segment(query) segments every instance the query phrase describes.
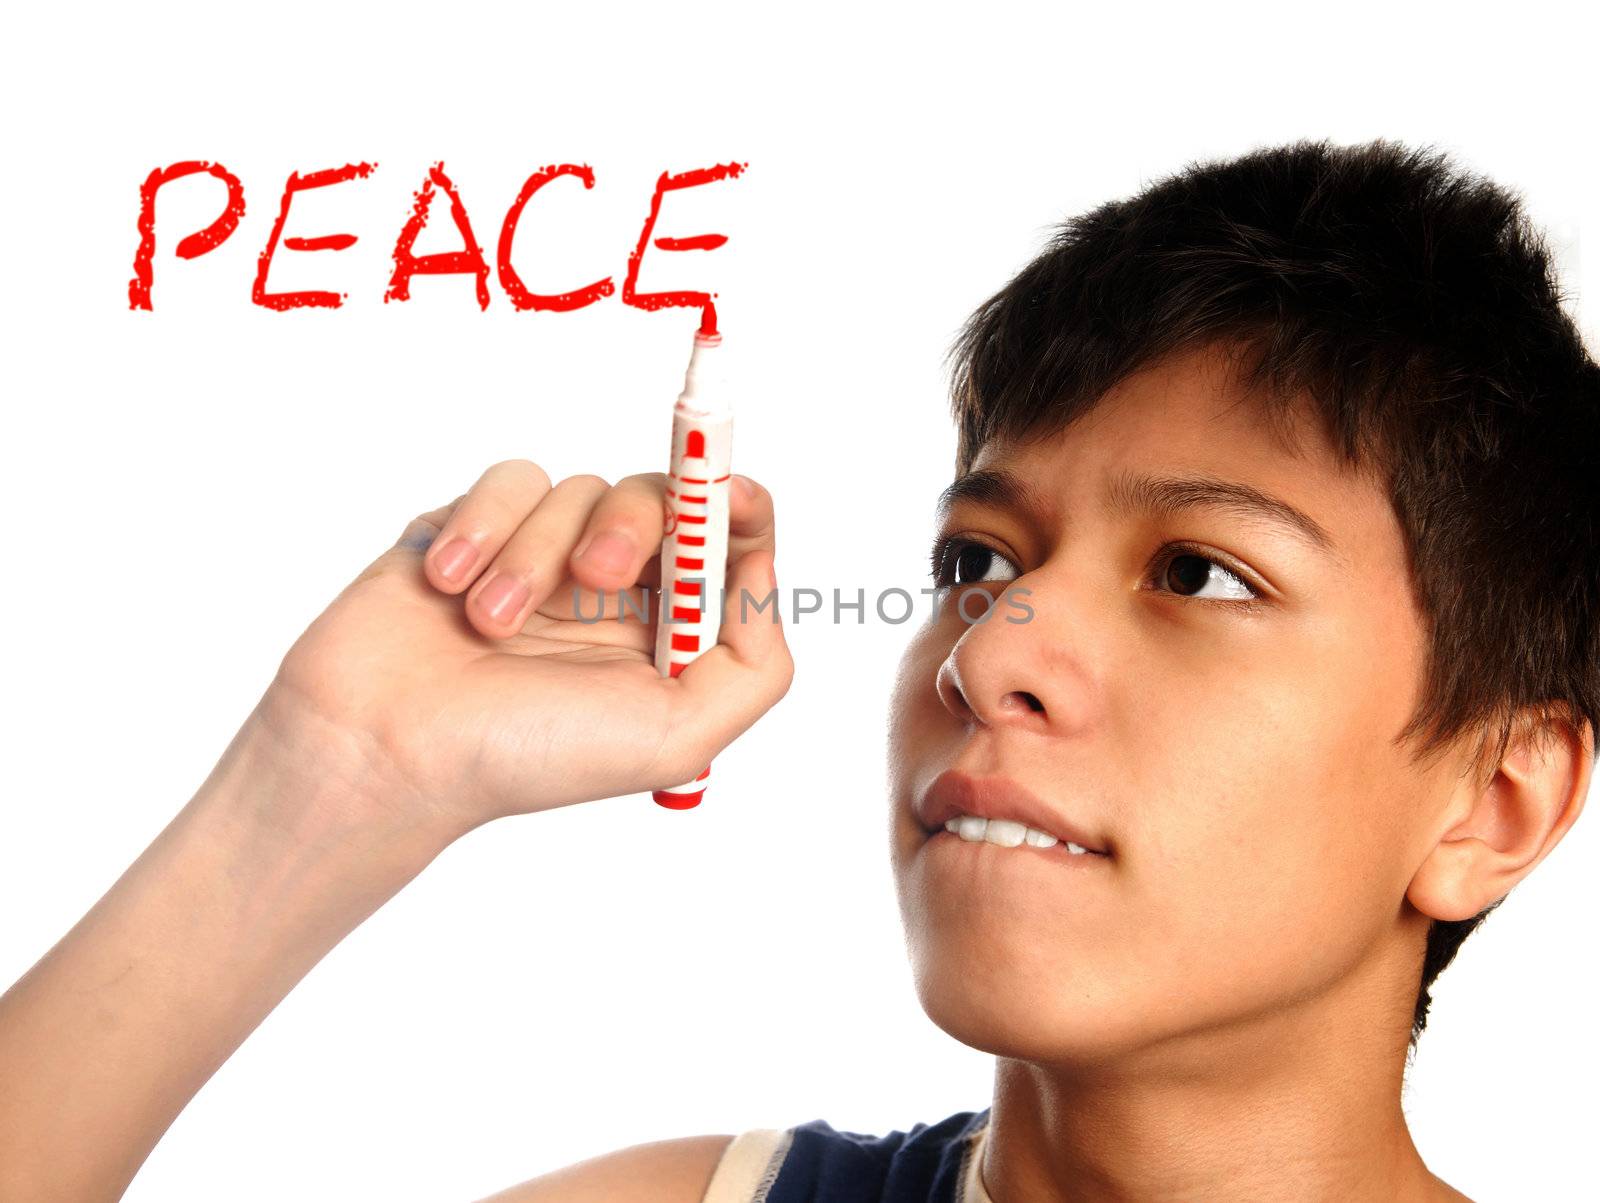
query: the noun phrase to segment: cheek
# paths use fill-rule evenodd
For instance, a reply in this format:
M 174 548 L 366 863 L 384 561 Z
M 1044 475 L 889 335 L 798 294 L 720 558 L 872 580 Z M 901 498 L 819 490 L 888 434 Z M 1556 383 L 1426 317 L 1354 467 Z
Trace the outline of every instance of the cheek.
M 889 773 L 898 786 L 902 773 L 915 766 L 919 747 L 943 727 L 939 716 L 950 718 L 936 692 L 936 675 L 948 652 L 937 631 L 926 626 L 914 635 L 901 657 L 889 698 L 888 741 Z
M 1146 892 L 1151 901 L 1203 924 L 1258 925 L 1264 930 L 1274 927 L 1285 912 L 1310 903 L 1320 892 L 1318 882 L 1325 860 L 1327 810 L 1321 752 L 1324 735 L 1292 695 L 1269 703 L 1254 686 L 1240 685 L 1236 690 L 1213 695 L 1216 705 L 1174 714 L 1164 704 L 1147 713 L 1148 731 L 1165 730 L 1164 747 L 1146 735 L 1143 773 L 1134 797 L 1148 808 L 1149 822 L 1140 821 L 1129 840 L 1128 870 L 1133 888 Z
M 1124 717 L 1129 763 L 1139 767 L 1130 783 L 1129 808 L 1149 816 L 1130 829 L 1127 880 L 1132 896 L 1130 919 L 1143 919 L 1143 929 L 1126 933 L 1145 948 L 1171 950 L 1173 974 L 1223 989 L 1257 994 L 1261 999 L 1330 979 L 1361 955 L 1400 899 L 1373 847 L 1394 829 L 1390 705 L 1375 698 L 1368 653 L 1351 641 L 1283 640 L 1283 631 L 1264 631 L 1258 647 L 1236 649 L 1225 672 L 1202 656 L 1175 670 L 1171 659 L 1163 661 L 1165 689 L 1147 689 L 1138 713 Z

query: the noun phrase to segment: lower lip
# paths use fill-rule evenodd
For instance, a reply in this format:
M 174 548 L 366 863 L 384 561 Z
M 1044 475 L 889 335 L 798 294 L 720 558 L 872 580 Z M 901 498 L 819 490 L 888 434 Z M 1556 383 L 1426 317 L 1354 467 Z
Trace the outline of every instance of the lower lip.
M 969 841 L 944 828 L 929 835 L 926 842 L 932 848 L 958 846 L 977 851 L 987 848 L 992 855 L 1014 857 L 1020 860 L 1034 860 L 1041 864 L 1062 868 L 1079 869 L 1098 865 L 1109 860 L 1108 856 L 1092 852 L 1074 853 L 1068 851 L 1064 842 L 1058 842 L 1045 848 L 1024 843 L 1015 847 L 1008 847 L 992 844 L 987 840 Z

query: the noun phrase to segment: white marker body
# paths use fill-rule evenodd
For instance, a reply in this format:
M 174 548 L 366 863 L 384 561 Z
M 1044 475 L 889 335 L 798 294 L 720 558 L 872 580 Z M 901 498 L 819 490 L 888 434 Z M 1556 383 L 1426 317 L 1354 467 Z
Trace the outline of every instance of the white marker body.
M 673 676 L 718 642 L 728 547 L 732 412 L 720 369 L 720 343 L 697 335 L 684 389 L 674 408 L 671 451 L 661 554 L 661 587 L 654 665 L 663 676 Z M 710 766 L 688 782 L 652 793 L 661 805 L 684 810 L 698 804 L 709 777 Z

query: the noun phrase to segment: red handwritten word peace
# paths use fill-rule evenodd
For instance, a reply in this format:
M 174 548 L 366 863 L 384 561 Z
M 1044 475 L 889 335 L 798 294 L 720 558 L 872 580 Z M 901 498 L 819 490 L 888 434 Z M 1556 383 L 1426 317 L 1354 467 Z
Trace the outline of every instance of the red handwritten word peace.
M 413 276 L 462 274 L 474 276 L 479 309 L 489 306 L 489 268 L 458 193 L 440 161 L 430 168 L 393 251 L 394 268 L 384 297 L 385 301 L 407 301 Z M 179 240 L 174 252 L 181 259 L 193 259 L 218 247 L 234 233 L 244 213 L 244 189 L 238 177 L 218 163 L 185 160 L 151 172 L 140 189 L 139 240 L 128 289 L 130 310 L 151 310 L 156 195 L 165 184 L 196 173 L 208 173 L 227 184 L 227 201 L 222 213 L 208 226 Z M 357 243 L 354 234 L 332 234 L 309 238 L 281 237 L 295 193 L 367 177 L 377 165 L 364 162 L 288 177 L 277 217 L 259 260 L 251 295 L 254 304 L 279 311 L 300 307 L 340 308 L 343 294 L 317 290 L 267 292 L 267 281 L 274 255 L 281 249 L 292 251 L 340 251 Z M 495 264 L 500 285 L 517 310 L 572 311 L 614 294 L 615 285 L 609 276 L 568 292 L 553 294 L 531 292 L 510 261 L 517 226 L 528 203 L 543 186 L 563 174 L 577 177 L 588 190 L 595 185 L 594 171 L 587 165 L 560 164 L 544 167 L 529 176 L 502 219 Z M 641 293 L 635 287 L 665 193 L 739 176 L 749 164 L 732 162 L 675 174 L 661 173 L 637 245 L 630 255 L 622 290 L 623 303 L 647 310 L 669 307 L 705 308 L 712 295 L 695 289 Z M 451 216 L 463 243 L 461 250 L 421 255 L 413 254 L 414 244 L 427 223 L 437 188 L 449 199 Z M 712 250 L 728 241 L 722 233 L 655 239 L 654 246 L 661 251 Z

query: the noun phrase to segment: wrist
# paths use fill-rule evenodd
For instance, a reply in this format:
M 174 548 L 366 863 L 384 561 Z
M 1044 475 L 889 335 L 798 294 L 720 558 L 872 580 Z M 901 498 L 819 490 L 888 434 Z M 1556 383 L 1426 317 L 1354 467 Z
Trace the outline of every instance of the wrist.
M 439 783 L 420 780 L 411 769 L 410 758 L 365 724 L 327 713 L 321 703 L 279 676 L 261 697 L 234 741 L 257 773 L 278 783 L 281 792 L 303 801 L 310 814 L 290 816 L 312 824 L 325 824 L 354 832 L 406 834 L 436 854 L 478 824 L 466 820 Z
M 245 858 L 265 873 L 294 871 L 293 878 L 308 883 L 330 874 L 353 894 L 373 898 L 374 907 L 402 887 L 466 830 L 439 807 L 417 797 L 361 737 L 296 708 L 291 716 L 284 701 L 270 690 L 245 721 L 187 808 L 216 845 Z

